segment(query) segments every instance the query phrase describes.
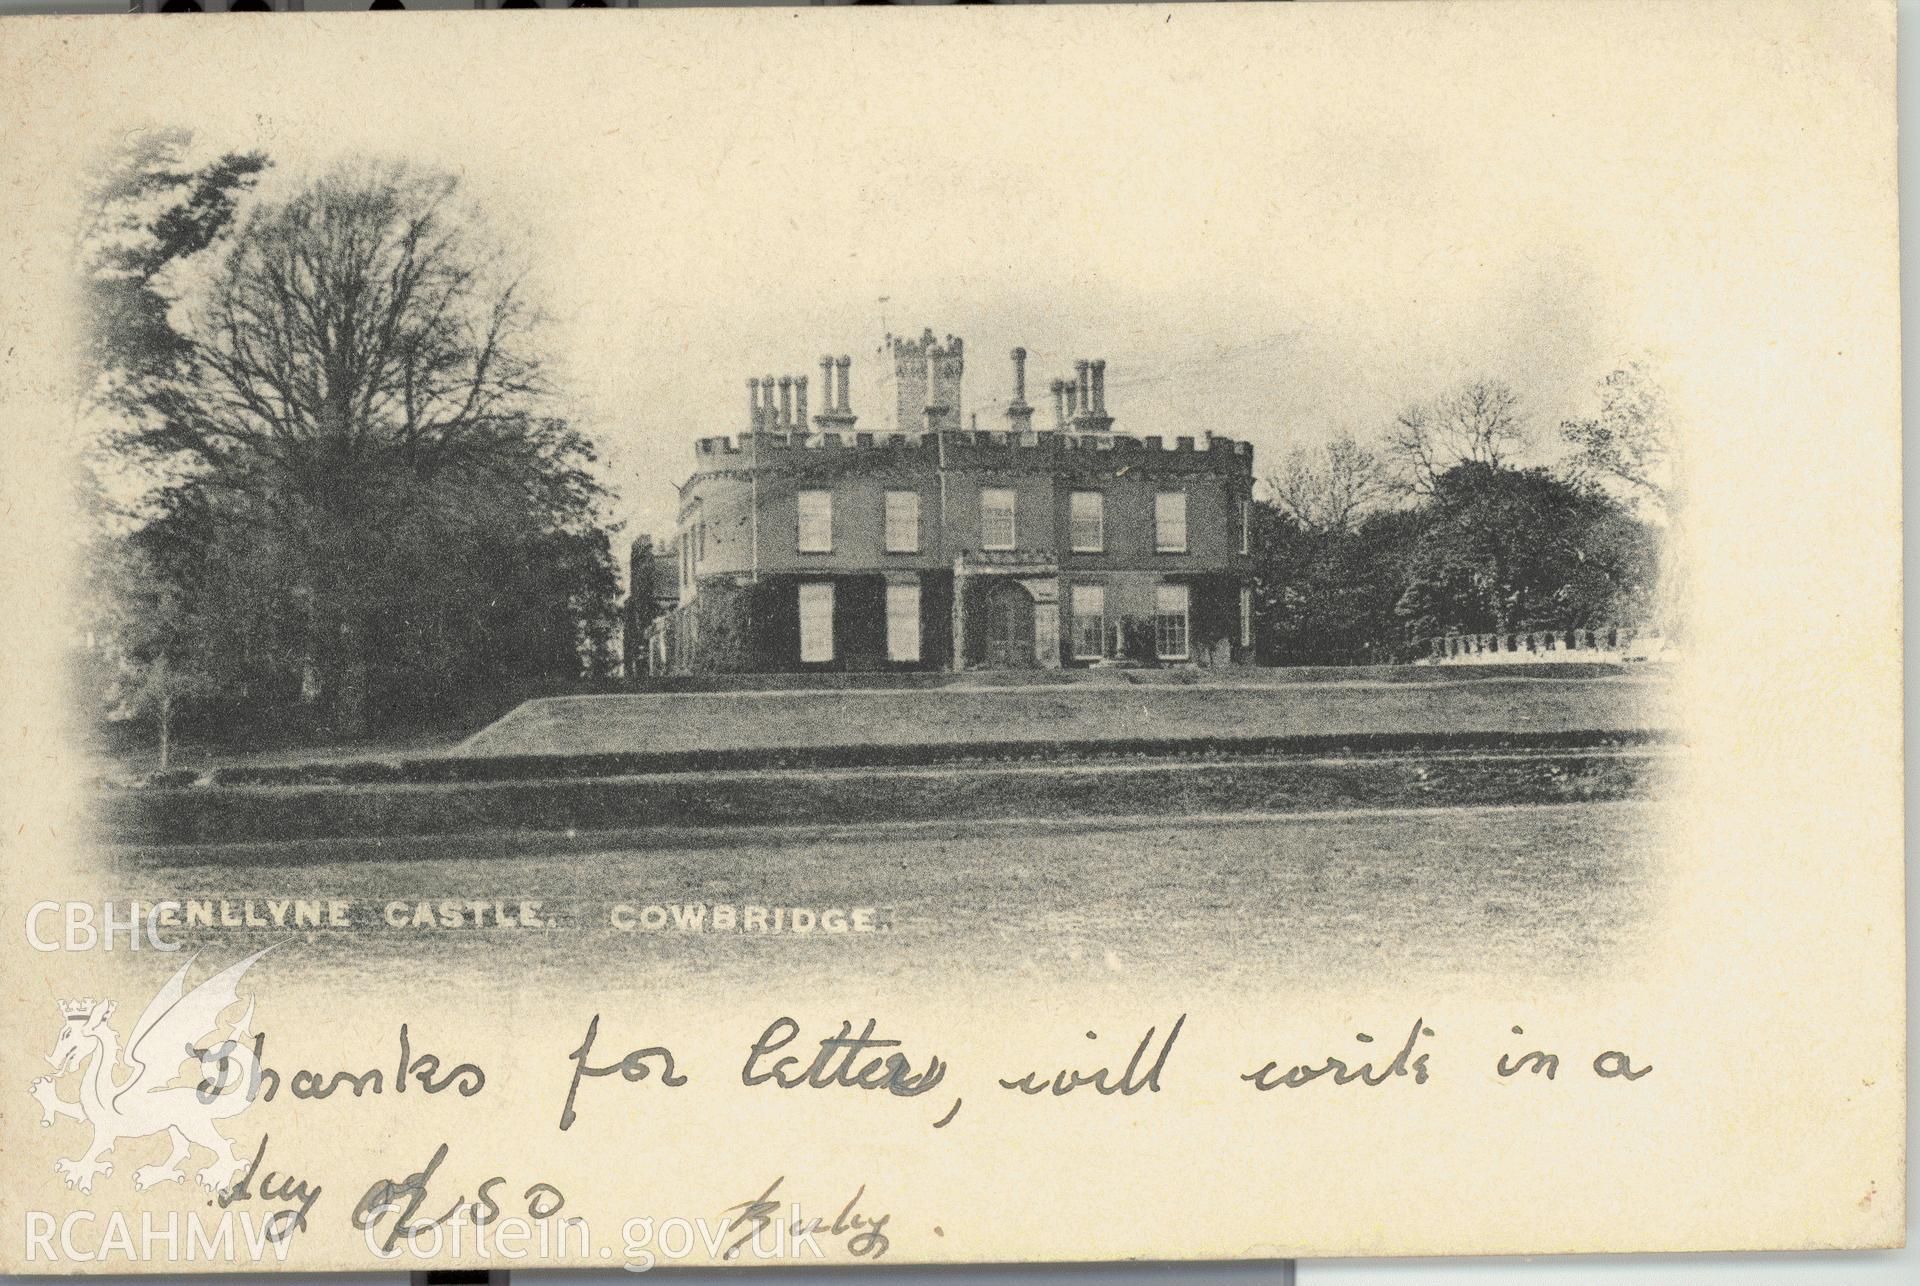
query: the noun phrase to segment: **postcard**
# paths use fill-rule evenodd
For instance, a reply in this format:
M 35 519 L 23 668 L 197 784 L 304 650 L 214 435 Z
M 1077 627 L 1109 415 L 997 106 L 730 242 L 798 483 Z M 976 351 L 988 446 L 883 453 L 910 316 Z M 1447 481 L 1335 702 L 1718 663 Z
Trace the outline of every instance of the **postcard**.
M 0 21 L 0 479 L 0 730 L 0 1266 L 17 1273 L 820 1266 L 1888 1247 L 1905 1238 L 1900 386 L 1891 4 L 1490 2 L 414 14 L 327 12 Z

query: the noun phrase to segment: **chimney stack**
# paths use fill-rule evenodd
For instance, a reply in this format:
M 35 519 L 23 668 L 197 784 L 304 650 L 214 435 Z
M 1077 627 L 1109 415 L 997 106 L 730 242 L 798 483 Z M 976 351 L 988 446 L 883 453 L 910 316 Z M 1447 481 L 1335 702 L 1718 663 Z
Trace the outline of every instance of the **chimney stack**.
M 808 405 L 808 377 L 803 375 L 794 377 L 795 403 L 795 423 L 804 432 L 809 422 Z
M 823 432 L 846 432 L 851 430 L 856 420 L 848 405 L 848 387 L 851 359 L 844 355 L 836 359 L 831 356 L 823 356 L 820 360 L 822 375 L 822 411 L 814 417 L 814 424 Z M 807 397 L 806 380 L 797 380 L 803 415 Z M 835 367 L 838 371 L 838 394 L 836 399 Z
M 1050 391 L 1053 398 L 1056 429 L 1065 429 L 1067 421 L 1065 402 L 1066 382 L 1060 379 L 1053 379 L 1050 385 Z
M 1025 348 L 1017 347 L 1010 352 L 1014 367 L 1014 396 L 1005 411 L 1011 432 L 1023 433 L 1031 431 L 1032 425 L 1033 408 L 1025 401 L 1026 384 L 1025 369 L 1027 354 Z
M 1083 360 L 1076 363 L 1078 386 L 1078 405 L 1071 418 L 1074 428 L 1083 432 L 1103 432 L 1111 429 L 1114 420 L 1107 412 L 1105 400 L 1105 359 Z

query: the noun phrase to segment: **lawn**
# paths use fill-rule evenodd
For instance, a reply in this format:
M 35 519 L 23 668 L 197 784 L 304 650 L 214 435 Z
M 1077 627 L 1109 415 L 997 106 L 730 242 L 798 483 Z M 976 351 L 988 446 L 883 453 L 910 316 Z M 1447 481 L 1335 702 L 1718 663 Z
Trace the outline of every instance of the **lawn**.
M 1639 676 L 1571 679 L 1520 678 L 1410 684 L 1373 681 L 1173 686 L 1083 686 L 909 690 L 726 692 L 564 697 L 529 701 L 466 741 L 459 753 L 478 756 L 825 746 L 1193 737 L 1509 731 L 1620 730 L 1669 727 L 1673 717 L 1664 681 Z
M 1657 807 L 1634 802 L 1536 807 L 1414 810 L 1278 818 L 939 823 L 854 828 L 769 827 L 634 840 L 483 837 L 392 845 L 369 842 L 117 850 L 107 880 L 123 896 L 263 900 L 301 897 L 349 899 L 354 928 L 298 932 L 262 966 L 363 978 L 377 970 L 396 987 L 482 989 L 510 976 L 531 992 L 585 970 L 610 991 L 673 989 L 701 976 L 778 992 L 836 976 L 937 985 L 961 965 L 979 977 L 1133 987 L 1146 980 L 1256 986 L 1477 974 L 1540 978 L 1582 976 L 1628 950 L 1650 927 L 1660 847 Z M 875 907 L 882 931 L 868 934 L 621 931 L 610 923 L 613 906 Z M 546 929 L 388 927 L 384 906 L 450 898 L 542 902 Z M 192 943 L 224 958 L 290 936 L 283 929 L 195 929 Z

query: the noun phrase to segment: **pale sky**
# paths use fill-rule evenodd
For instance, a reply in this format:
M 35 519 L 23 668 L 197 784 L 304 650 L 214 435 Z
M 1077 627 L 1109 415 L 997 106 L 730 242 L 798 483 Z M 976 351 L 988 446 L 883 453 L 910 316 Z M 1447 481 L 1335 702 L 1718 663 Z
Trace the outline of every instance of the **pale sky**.
M 572 415 L 600 443 L 629 533 L 667 530 L 697 437 L 743 429 L 749 376 L 817 373 L 821 353 L 853 355 L 853 408 L 863 429 L 888 427 L 878 353 L 884 328 L 966 338 L 966 408 L 994 427 L 1010 390 L 1009 348 L 1029 349 L 1029 398 L 1049 424 L 1046 383 L 1082 356 L 1108 359 L 1109 407 L 1123 430 L 1249 438 L 1263 474 L 1286 447 L 1344 428 L 1376 435 L 1402 407 L 1484 374 L 1515 386 L 1546 454 L 1560 418 L 1589 409 L 1600 376 L 1637 355 L 1664 365 L 1702 342 L 1699 314 L 1754 292 L 1730 236 L 1753 227 L 1763 161 L 1799 168 L 1817 160 L 1768 153 L 1790 143 L 1765 40 L 1701 45 L 1699 22 L 1660 40 L 1660 7 L 1647 10 L 1652 36 L 1627 48 L 1558 5 L 1523 8 L 1505 47 L 1490 44 L 1472 19 L 1484 5 L 1338 6 L 1338 27 L 1301 5 L 1236 16 L 1223 7 L 911 11 L 876 22 L 853 10 L 625 14 L 543 26 L 536 56 L 515 54 L 511 20 L 433 29 L 432 55 L 354 24 L 309 17 L 309 48 L 339 43 L 352 57 L 278 62 L 257 46 L 180 45 L 181 75 L 155 69 L 163 101 L 122 75 L 99 119 L 194 126 L 208 148 L 265 148 L 284 182 L 361 149 L 459 170 L 502 228 L 532 231 L 537 290 L 551 313 Z M 644 24 L 652 39 L 611 42 L 603 33 Z

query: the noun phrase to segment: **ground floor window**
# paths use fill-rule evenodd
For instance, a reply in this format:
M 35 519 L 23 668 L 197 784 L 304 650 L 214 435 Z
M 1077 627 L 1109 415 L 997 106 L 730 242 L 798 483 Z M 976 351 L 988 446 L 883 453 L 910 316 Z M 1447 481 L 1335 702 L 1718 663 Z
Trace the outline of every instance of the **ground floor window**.
M 889 584 L 886 596 L 886 623 L 888 658 L 895 662 L 917 662 L 921 657 L 920 587 L 916 584 Z
M 1189 591 L 1187 585 L 1163 585 L 1156 587 L 1155 638 L 1156 654 L 1161 660 L 1186 660 L 1189 654 Z
M 1079 584 L 1071 587 L 1070 607 L 1072 620 L 1073 657 L 1077 660 L 1100 660 L 1104 654 L 1105 619 L 1104 610 L 1104 586 Z
M 1253 644 L 1253 595 L 1250 587 L 1243 587 L 1240 591 L 1240 647 L 1249 649 Z
M 800 661 L 805 662 L 830 662 L 834 656 L 833 634 L 834 588 L 831 583 L 804 583 L 798 586 L 800 645 Z

